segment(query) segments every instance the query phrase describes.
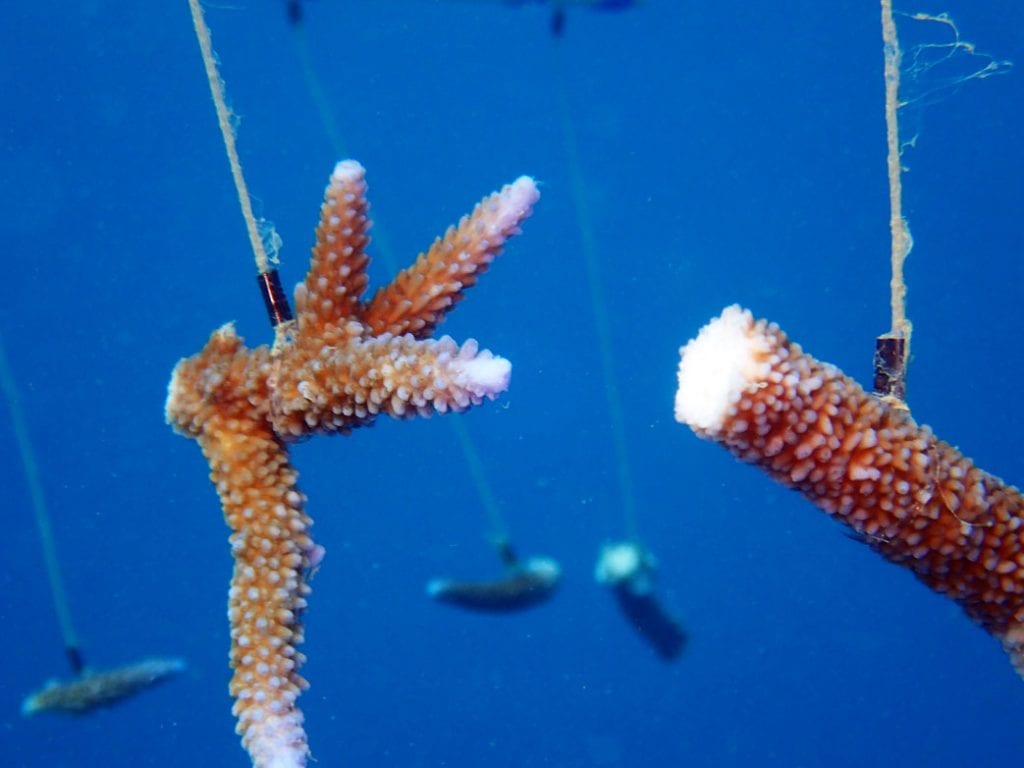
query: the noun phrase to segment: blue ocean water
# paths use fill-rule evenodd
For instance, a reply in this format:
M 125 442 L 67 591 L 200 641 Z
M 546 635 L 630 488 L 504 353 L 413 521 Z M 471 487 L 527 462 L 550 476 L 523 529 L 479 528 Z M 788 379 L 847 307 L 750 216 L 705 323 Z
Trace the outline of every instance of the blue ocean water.
M 673 421 L 677 349 L 726 304 L 739 302 L 780 323 L 805 349 L 867 383 L 875 335 L 888 329 L 888 218 L 878 10 L 874 2 L 710 3 L 657 0 L 614 14 L 571 8 L 563 39 L 552 40 L 546 8 L 466 1 L 312 0 L 298 41 L 279 1 L 245 0 L 206 6 L 256 207 L 283 235 L 282 274 L 288 286 L 302 279 L 324 185 L 340 151 L 366 165 L 378 241 L 404 265 L 487 192 L 527 172 L 543 185 L 536 213 L 442 329 L 458 339 L 473 337 L 514 363 L 511 391 L 463 417 L 519 549 L 558 557 L 566 578 L 554 601 L 521 616 L 470 616 L 427 601 L 423 587 L 431 576 L 497 574 L 482 506 L 447 418 L 390 423 L 298 446 L 293 453 L 327 559 L 315 580 L 307 622 L 304 711 L 316 764 L 354 766 L 821 766 L 990 764 L 1020 755 L 1024 687 L 995 641 L 902 570 L 887 564 L 800 498 Z M 0 326 L 34 443 L 82 647 L 89 662 L 104 667 L 159 653 L 187 658 L 189 673 L 117 707 L 78 718 L 19 715 L 24 695 L 66 670 L 8 410 L 0 407 L 0 486 L 5 494 L 0 542 L 0 757 L 4 766 L 245 766 L 227 696 L 227 531 L 199 449 L 164 425 L 162 408 L 171 367 L 229 319 L 253 345 L 270 339 L 186 3 L 7 3 L 0 28 L 0 238 L 5 243 Z M 1024 229 L 1021 66 L 1007 75 L 969 83 L 919 116 L 919 142 L 906 158 L 905 202 L 916 245 L 907 267 L 914 335 L 909 399 L 916 416 L 995 474 L 1024 483 L 1017 395 L 1024 365 L 1020 299 Z M 559 103 L 570 107 L 611 326 L 612 348 L 642 536 L 661 561 L 659 594 L 686 623 L 692 640 L 683 659 L 664 665 L 626 626 L 591 574 L 600 544 L 626 532 Z M 1024 7 L 1017 0 L 949 1 L 906 11 L 951 12 L 965 38 L 1002 59 L 1024 62 Z M 300 47 L 304 44 L 345 147 L 334 146 L 309 90 Z M 378 284 L 390 274 L 380 258 L 371 273 Z

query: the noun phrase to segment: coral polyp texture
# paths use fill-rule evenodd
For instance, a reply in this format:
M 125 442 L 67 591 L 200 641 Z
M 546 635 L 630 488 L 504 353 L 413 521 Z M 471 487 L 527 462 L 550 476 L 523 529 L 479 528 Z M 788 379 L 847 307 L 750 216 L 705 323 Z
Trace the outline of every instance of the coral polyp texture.
M 1024 673 L 1024 499 L 1018 490 L 975 466 L 969 459 L 902 411 L 869 394 L 835 367 L 807 355 L 774 324 L 754 319 L 750 312 L 731 305 L 682 349 L 675 409 L 677 420 L 689 425 L 698 435 L 722 444 L 743 461 L 755 464 L 781 484 L 798 490 L 814 504 L 850 527 L 886 559 L 910 569 L 923 583 L 958 602 L 973 619 L 1002 642 L 1019 674 Z
M 166 420 L 179 432 L 200 442 L 229 527 L 234 566 L 229 595 L 231 686 L 238 731 L 255 767 L 306 766 L 309 750 L 297 698 L 308 685 L 297 672 L 304 658 L 297 649 L 303 638 L 301 618 L 310 589 L 306 580 L 324 553 L 309 536 L 311 522 L 288 453 L 288 444 L 318 433 L 346 433 L 383 415 L 404 417 L 463 409 L 498 395 L 508 386 L 511 364 L 468 340 L 460 346 L 450 338 L 431 339 L 430 334 L 528 216 L 539 195 L 534 180 L 524 176 L 488 197 L 370 300 L 365 300 L 369 219 L 363 168 L 353 160 L 338 163 L 327 188 L 309 271 L 295 292 L 296 321 L 273 347 L 247 348 L 230 324 L 216 330 L 201 352 L 180 362 L 173 372 L 166 407 Z

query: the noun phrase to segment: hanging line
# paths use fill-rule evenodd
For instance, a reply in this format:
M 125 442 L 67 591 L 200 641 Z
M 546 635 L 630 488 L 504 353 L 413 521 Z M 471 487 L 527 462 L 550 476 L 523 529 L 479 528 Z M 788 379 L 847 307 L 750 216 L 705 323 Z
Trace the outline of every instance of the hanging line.
M 237 151 L 230 112 L 226 104 L 223 82 L 219 74 L 212 46 L 210 31 L 205 21 L 199 0 L 188 0 L 199 45 L 223 142 L 258 273 L 258 283 L 270 321 L 275 330 L 275 349 L 283 342 L 287 327 L 292 315 L 276 269 L 271 266 L 271 261 L 277 263 L 275 236 L 271 229 L 267 234 L 274 245 L 273 257 L 268 257 L 260 226 L 253 212 L 251 200 L 244 177 Z
M 515 559 L 509 543 L 509 532 L 491 487 L 485 468 L 461 414 L 451 413 L 445 419 L 452 426 L 468 467 L 472 481 L 491 528 L 488 537 L 498 550 L 499 555 L 506 564 Z M 289 11 L 289 22 L 293 35 L 293 40 L 307 89 L 336 157 L 348 157 L 343 140 L 329 100 L 314 67 L 305 33 L 303 16 Z M 376 249 L 388 273 L 393 276 L 399 272 L 397 261 L 378 219 L 373 227 L 373 238 L 376 244 Z
M 292 39 L 301 68 L 304 82 L 307 90 L 336 159 L 351 157 L 347 149 L 327 95 L 314 66 L 305 32 L 304 15 L 293 11 L 293 0 L 287 4 L 289 25 L 292 31 Z M 375 212 L 372 239 L 389 276 L 394 276 L 399 270 L 384 228 L 381 224 L 379 214 Z
M 628 538 L 634 541 L 639 541 L 636 519 L 635 498 L 625 435 L 625 421 L 615 373 L 610 319 L 603 292 L 600 266 L 587 199 L 586 182 L 583 174 L 567 87 L 567 68 L 561 46 L 556 38 L 553 43 L 554 49 L 556 94 L 561 122 L 564 149 L 567 159 L 572 197 L 576 211 L 581 245 L 585 263 L 589 292 L 597 336 L 606 400 L 625 526 Z
M 893 405 L 905 408 L 907 370 L 909 361 L 912 326 L 905 313 L 906 287 L 904 277 L 904 262 L 911 250 L 913 243 L 907 222 L 902 213 L 901 156 L 898 119 L 901 54 L 891 0 L 881 0 L 881 18 L 884 47 L 885 110 L 887 148 L 887 169 L 890 203 L 891 261 L 891 330 L 877 338 L 874 362 L 874 392 Z
M 467 428 L 459 414 L 454 414 L 451 422 L 469 469 L 472 480 L 491 527 L 490 538 L 492 542 L 498 549 L 503 559 L 508 559 L 509 536 L 507 528 L 488 480 L 485 469 Z
M 1 337 L 0 338 L 0 384 L 11 415 L 13 429 L 28 488 L 36 525 L 39 536 L 52 599 L 59 624 L 66 655 L 74 674 L 79 675 L 85 666 L 77 637 L 63 580 L 51 521 L 47 509 L 41 481 L 25 418 L 20 403 L 20 398 Z
M 294 45 L 308 93 L 313 103 L 325 133 L 337 159 L 349 157 L 328 98 L 314 67 L 305 33 L 304 18 L 288 15 Z

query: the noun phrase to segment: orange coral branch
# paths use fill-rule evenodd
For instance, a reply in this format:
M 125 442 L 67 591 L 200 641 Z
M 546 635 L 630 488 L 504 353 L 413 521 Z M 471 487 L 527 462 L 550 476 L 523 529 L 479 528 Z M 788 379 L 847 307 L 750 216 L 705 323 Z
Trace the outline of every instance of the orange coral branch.
M 229 615 L 232 643 L 230 660 L 234 673 L 230 686 L 239 733 L 256 766 L 277 765 L 273 756 L 282 752 L 303 756 L 308 752 L 302 714 L 295 703 L 300 693 L 309 686 L 297 671 L 305 657 L 296 650 L 304 638 L 300 618 L 310 591 L 304 577 L 320 556 L 307 532 L 313 521 L 303 512 L 304 497 L 295 489 L 297 474 L 289 463 L 287 453 L 264 422 L 222 418 L 211 414 L 199 439 L 231 530 L 230 544 L 235 562 L 229 593 Z
M 740 459 L 757 465 L 777 481 L 804 494 L 811 502 L 847 525 L 887 559 L 910 569 L 923 583 L 958 602 L 970 617 L 1003 642 L 1017 670 L 1024 676 L 1024 498 L 1017 489 L 976 467 L 967 457 L 914 422 L 910 415 L 873 397 L 836 368 L 805 354 L 776 327 L 733 305 L 682 349 L 675 418 L 691 426 L 698 435 L 721 443 Z
M 537 192 L 532 180 L 524 177 L 485 199 L 455 227 L 450 227 L 442 238 L 438 238 L 426 252 L 420 255 L 412 266 L 399 273 L 391 284 L 379 290 L 368 305 L 363 319 L 375 334 L 390 333 L 397 335 L 408 333 L 419 339 L 429 336 L 466 290 L 473 285 L 500 251 L 506 239 L 518 232 L 518 225 L 537 199 Z
M 182 432 L 197 438 L 211 469 L 210 475 L 222 503 L 225 519 L 232 531 L 230 539 L 235 565 L 228 598 L 232 643 L 230 662 L 234 673 L 230 686 L 239 733 L 256 766 L 275 766 L 274 754 L 294 754 L 303 766 L 308 749 L 296 698 L 307 686 L 297 671 L 304 657 L 296 649 L 302 641 L 301 615 L 309 591 L 304 575 L 320 556 L 307 532 L 312 522 L 303 511 L 303 498 L 296 488 L 297 473 L 289 464 L 286 450 L 267 423 L 267 376 L 272 367 L 267 350 L 248 351 L 229 324 L 216 332 L 200 355 L 181 362 L 175 370 L 167 406 L 168 419 Z
M 360 299 L 368 282 L 366 270 L 369 260 L 366 250 L 370 225 L 366 195 L 365 171 L 359 163 L 349 160 L 337 164 L 326 191 L 310 267 L 304 282 L 303 301 L 298 313 L 301 335 L 322 337 L 328 326 L 337 328 L 350 318 L 358 316 L 362 310 Z
M 524 177 L 489 198 L 461 225 L 450 249 L 425 260 L 435 267 L 407 272 L 421 276 L 403 288 L 413 309 L 383 330 L 366 320 L 359 297 L 366 283 L 367 207 L 362 167 L 350 160 L 337 165 L 327 190 L 308 275 L 295 291 L 296 326 L 275 348 L 248 349 L 230 324 L 216 331 L 200 353 L 177 364 L 169 388 L 165 417 L 179 432 L 200 441 L 229 526 L 235 566 L 229 598 L 234 676 L 230 686 L 242 741 L 257 768 L 300 768 L 306 765 L 309 751 L 296 700 L 306 684 L 297 671 L 303 659 L 296 647 L 302 642 L 301 616 L 309 592 L 305 575 L 323 556 L 307 533 L 311 524 L 287 454 L 287 443 L 318 433 L 348 432 L 386 413 L 395 417 L 463 409 L 505 391 L 510 375 L 510 362 L 479 349 L 472 338 L 460 346 L 449 338 L 422 338 L 438 321 L 528 215 L 539 194 L 532 180 Z M 395 329 L 415 326 L 417 334 L 395 335 Z M 454 274 L 464 275 L 456 288 L 451 280 Z

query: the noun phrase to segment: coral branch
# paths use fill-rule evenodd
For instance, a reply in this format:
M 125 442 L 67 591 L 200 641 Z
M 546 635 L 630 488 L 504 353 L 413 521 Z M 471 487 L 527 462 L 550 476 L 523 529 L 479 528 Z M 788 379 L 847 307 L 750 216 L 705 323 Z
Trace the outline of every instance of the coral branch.
M 236 700 L 233 711 L 239 721 L 236 729 L 257 768 L 305 764 L 308 749 L 296 698 L 309 686 L 297 671 L 305 657 L 296 650 L 303 639 L 301 616 L 310 590 L 304 577 L 319 556 L 307 532 L 313 521 L 303 512 L 303 497 L 295 487 L 297 474 L 289 463 L 284 448 L 263 423 L 210 416 L 199 442 L 211 467 L 211 478 L 218 492 L 231 533 L 230 542 L 235 564 L 229 592 L 229 615 L 232 643 L 230 659 L 234 672 L 229 691 Z
M 310 522 L 288 458 L 287 443 L 319 433 L 348 432 L 384 414 L 400 417 L 463 409 L 499 394 L 508 386 L 511 363 L 482 349 L 471 338 L 460 346 L 449 337 L 425 338 L 458 296 L 497 253 L 527 215 L 538 194 L 533 181 L 525 177 L 485 200 L 460 226 L 409 271 L 406 286 L 379 295 L 405 297 L 409 304 L 385 330 L 363 317 L 368 218 L 363 167 L 351 160 L 338 164 L 327 189 L 308 275 L 296 289 L 296 325 L 272 350 L 264 346 L 248 350 L 230 324 L 215 332 L 201 352 L 177 364 L 169 388 L 165 417 L 180 433 L 198 440 L 206 456 L 228 525 L 235 564 L 229 599 L 234 675 L 230 686 L 242 741 L 257 768 L 302 768 L 310 754 L 296 701 L 306 684 L 297 671 L 303 659 L 297 648 L 303 638 L 301 618 L 309 591 L 305 578 L 324 553 L 309 537 Z
M 305 289 L 296 291 L 297 315 L 299 319 L 299 333 L 324 339 L 334 330 L 361 312 L 360 300 L 368 281 L 366 270 L 369 261 L 366 250 L 370 225 L 366 195 L 365 171 L 357 161 L 347 160 L 336 165 L 325 194 L 310 267 L 303 285 Z
M 375 334 L 390 333 L 396 335 L 408 333 L 419 339 L 430 335 L 454 304 L 462 298 L 462 292 L 475 284 L 478 277 L 500 252 L 506 240 L 519 231 L 518 226 L 530 213 L 539 196 L 535 183 L 529 177 L 522 177 L 480 202 L 471 213 L 434 242 L 428 251 L 420 255 L 412 266 L 400 273 L 391 284 L 377 292 L 366 310 L 364 321 Z
M 88 712 L 100 707 L 112 705 L 143 690 L 184 671 L 187 667 L 183 660 L 172 658 L 154 658 L 106 670 L 87 670 L 79 676 L 68 682 L 51 681 L 45 688 L 32 694 L 22 704 L 22 714 L 31 715 L 42 712 L 63 712 L 79 714 Z
M 821 509 L 845 523 L 887 559 L 911 570 L 923 583 L 960 603 L 968 615 L 1001 641 L 1018 671 L 1024 673 L 1024 499 L 1018 490 L 978 468 L 960 452 L 914 422 L 907 413 L 874 398 L 836 368 L 806 355 L 776 327 L 733 305 L 682 349 L 675 418 L 691 426 L 698 435 L 721 443 L 742 460 L 757 465 L 777 481 L 800 492 Z

